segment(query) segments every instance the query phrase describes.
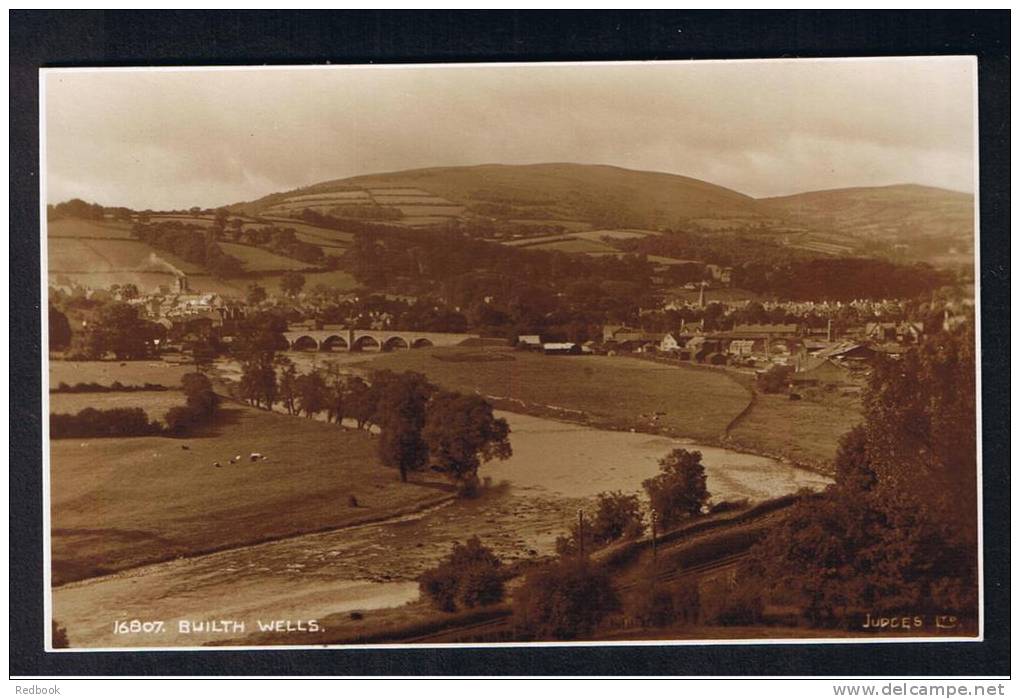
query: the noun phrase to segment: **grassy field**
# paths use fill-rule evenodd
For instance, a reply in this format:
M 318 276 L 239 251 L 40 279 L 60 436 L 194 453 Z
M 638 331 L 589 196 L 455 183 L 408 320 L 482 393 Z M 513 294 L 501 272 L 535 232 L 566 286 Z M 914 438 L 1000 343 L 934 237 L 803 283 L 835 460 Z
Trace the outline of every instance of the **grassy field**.
M 504 406 L 509 410 L 545 415 L 583 411 L 593 423 L 601 426 L 652 431 L 705 440 L 718 440 L 729 422 L 745 408 L 750 398 L 749 392 L 721 372 L 705 369 L 671 366 L 622 357 L 559 357 L 494 348 L 451 348 L 431 351 L 398 352 L 372 359 L 369 368 L 419 371 L 441 385 L 452 389 L 523 402 Z M 510 361 L 491 361 L 490 355 L 502 357 Z M 662 413 L 653 423 L 651 414 Z
M 225 253 L 241 260 L 246 272 L 282 271 L 304 269 L 310 266 L 307 263 L 279 255 L 257 247 L 233 243 L 220 242 L 219 244 Z
M 61 381 L 70 385 L 78 383 L 96 383 L 110 386 L 115 380 L 125 385 L 138 385 L 146 383 L 159 384 L 172 388 L 180 385 L 182 375 L 194 371 L 194 367 L 175 365 L 160 361 L 131 361 L 127 362 L 105 361 L 49 361 L 50 385 L 56 387 Z
M 162 422 L 167 411 L 174 407 L 185 405 L 185 397 L 182 392 L 174 391 L 87 393 L 59 393 L 50 395 L 50 413 L 75 414 L 86 408 L 92 408 L 105 410 L 115 408 L 144 408 L 150 420 Z
M 762 454 L 784 457 L 794 462 L 822 472 L 832 473 L 831 461 L 835 455 L 839 438 L 862 420 L 860 411 L 849 405 L 825 405 L 809 400 L 792 401 L 785 395 L 769 395 L 759 394 L 752 409 L 733 426 L 729 433 L 731 444 Z
M 153 438 L 53 440 L 50 463 L 53 577 L 55 585 L 144 564 L 380 519 L 440 502 L 452 496 L 447 485 L 436 482 L 400 484 L 396 472 L 382 467 L 377 461 L 375 438 L 365 432 L 345 430 L 317 421 L 275 414 L 228 402 L 221 411 L 221 418 L 208 435 L 184 439 Z M 228 464 L 233 455 L 260 452 L 268 458 L 265 462 Z M 348 505 L 350 495 L 357 496 L 358 507 Z
M 106 221 L 102 222 L 71 218 L 64 218 L 47 222 L 47 235 L 53 237 L 100 238 L 120 238 L 131 239 L 131 224 L 126 222 Z
M 189 273 L 202 269 L 167 253 L 159 251 L 140 241 L 131 239 L 117 240 L 80 238 L 76 239 L 52 238 L 48 241 L 48 265 L 50 270 L 56 272 L 85 272 L 92 273 L 112 271 L 141 271 L 158 269 L 149 262 L 151 254 L 155 254 L 182 270 Z
M 305 290 L 310 290 L 320 284 L 343 291 L 350 291 L 359 287 L 358 283 L 349 273 L 339 270 L 331 270 L 319 272 L 306 272 L 302 273 L 305 279 Z M 283 274 L 267 274 L 258 276 L 257 282 L 271 291 L 279 291 L 279 285 Z

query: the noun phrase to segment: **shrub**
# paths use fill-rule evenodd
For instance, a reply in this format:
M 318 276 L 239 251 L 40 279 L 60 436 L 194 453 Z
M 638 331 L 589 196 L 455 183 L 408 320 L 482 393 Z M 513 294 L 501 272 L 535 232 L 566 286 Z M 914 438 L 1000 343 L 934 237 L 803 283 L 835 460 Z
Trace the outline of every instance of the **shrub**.
M 65 627 L 59 624 L 56 620 L 52 620 L 52 647 L 56 649 L 59 648 L 69 648 L 70 646 L 69 641 Z
M 460 608 L 471 608 L 499 603 L 505 597 L 504 581 L 506 576 L 501 568 L 501 561 L 489 548 L 482 545 L 478 537 L 473 537 L 464 544 L 455 543 L 449 556 L 436 567 L 425 572 L 419 579 L 419 589 L 432 603 L 435 607 L 443 611 L 452 612 Z
M 521 587 L 514 595 L 514 617 L 518 629 L 532 638 L 566 640 L 590 635 L 607 615 L 619 608 L 619 601 L 608 574 L 601 568 L 584 559 L 567 559 L 538 569 L 529 574 Z
M 91 408 L 86 408 L 76 414 L 68 414 L 50 413 L 50 438 L 89 437 L 123 437 L 146 436 L 158 434 L 163 430 L 157 422 L 150 422 L 144 410 L 140 408 L 118 408 L 102 410 Z

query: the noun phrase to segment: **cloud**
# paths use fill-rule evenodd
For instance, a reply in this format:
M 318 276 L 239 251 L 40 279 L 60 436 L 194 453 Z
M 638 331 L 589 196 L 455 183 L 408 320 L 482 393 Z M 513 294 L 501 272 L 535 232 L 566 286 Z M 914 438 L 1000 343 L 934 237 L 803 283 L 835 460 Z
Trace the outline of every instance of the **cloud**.
M 177 71 L 71 70 L 48 73 L 46 84 L 47 183 L 50 202 L 76 197 L 139 208 L 216 206 L 334 178 L 419 167 L 488 163 L 587 162 L 677 173 L 706 180 L 758 197 L 815 189 L 909 182 L 973 191 L 973 63 L 965 58 L 823 61 L 494 65 Z

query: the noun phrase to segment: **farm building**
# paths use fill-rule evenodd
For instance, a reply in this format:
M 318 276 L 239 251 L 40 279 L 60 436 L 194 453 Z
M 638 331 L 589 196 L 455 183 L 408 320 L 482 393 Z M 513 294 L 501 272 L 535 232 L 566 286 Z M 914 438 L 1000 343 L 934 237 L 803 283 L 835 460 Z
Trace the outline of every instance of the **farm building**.
M 518 346 L 528 349 L 538 349 L 542 348 L 542 343 L 539 335 L 520 335 L 518 338 Z
M 850 372 L 830 359 L 814 357 L 807 360 L 791 377 L 791 384 L 798 387 L 811 386 L 838 386 L 852 383 Z
M 581 346 L 575 343 L 565 342 L 551 342 L 542 344 L 543 352 L 548 355 L 574 355 L 581 354 L 582 350 Z

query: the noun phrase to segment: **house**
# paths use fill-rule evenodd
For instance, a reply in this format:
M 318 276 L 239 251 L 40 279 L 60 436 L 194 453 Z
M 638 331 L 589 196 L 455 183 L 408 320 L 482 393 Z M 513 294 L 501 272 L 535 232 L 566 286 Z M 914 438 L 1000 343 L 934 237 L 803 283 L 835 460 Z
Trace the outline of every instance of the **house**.
M 733 340 L 729 343 L 728 354 L 740 357 L 748 357 L 752 355 L 754 348 L 755 341 L 748 339 L 746 340 Z
M 791 377 L 791 384 L 798 387 L 813 386 L 838 386 L 851 383 L 851 376 L 848 370 L 828 358 L 812 357 L 805 361 Z
M 731 337 L 747 336 L 751 338 L 764 336 L 769 338 L 774 337 L 785 337 L 798 336 L 800 327 L 796 324 L 790 323 L 768 323 L 766 324 L 735 324 L 733 328 L 729 333 Z
M 900 322 L 870 322 L 865 325 L 864 334 L 864 339 L 879 343 L 891 342 L 904 343 L 915 343 L 919 342 L 924 332 L 924 323 L 917 321 L 902 321 Z
M 641 330 L 624 325 L 605 325 L 603 328 L 603 342 L 622 342 L 639 337 L 643 334 Z
M 675 352 L 681 349 L 682 346 L 676 337 L 671 333 L 667 333 L 662 339 L 659 344 L 659 351 L 664 352 Z
M 542 343 L 539 335 L 519 335 L 517 342 L 518 346 L 527 349 L 542 349 Z
M 568 342 L 550 342 L 542 345 L 545 354 L 550 355 L 574 355 L 583 353 L 579 344 Z
M 866 362 L 872 360 L 877 354 L 876 350 L 864 343 L 842 342 L 814 353 L 814 358 L 829 359 L 841 362 Z

